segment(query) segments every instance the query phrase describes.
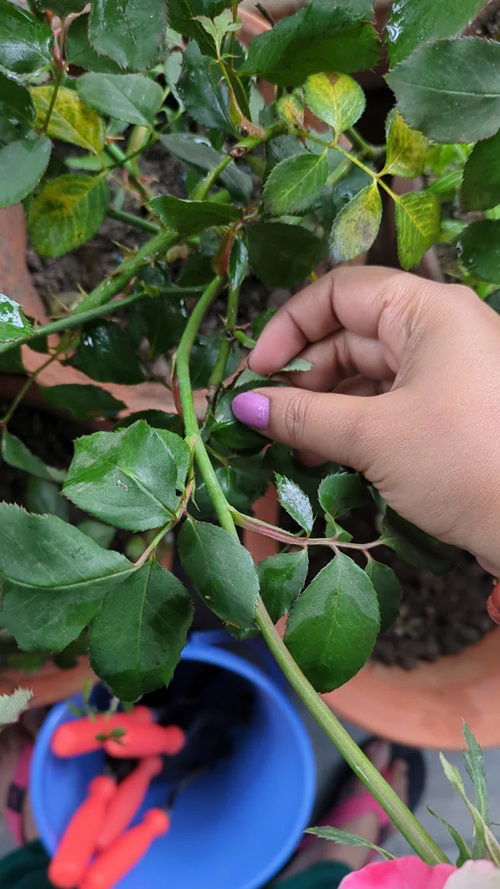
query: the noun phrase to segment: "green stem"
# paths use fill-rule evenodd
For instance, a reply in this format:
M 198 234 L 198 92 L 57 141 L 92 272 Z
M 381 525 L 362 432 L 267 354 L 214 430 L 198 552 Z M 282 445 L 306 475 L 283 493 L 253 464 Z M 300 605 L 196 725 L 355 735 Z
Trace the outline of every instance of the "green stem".
M 109 217 L 142 229 L 149 232 L 156 233 L 160 232 L 161 230 L 160 226 L 134 214 L 127 212 L 110 208 L 109 207 L 107 214 Z
M 322 727 L 361 781 L 378 801 L 417 854 L 425 861 L 431 864 L 449 861 L 446 856 L 396 793 L 358 746 L 307 680 L 285 646 L 271 620 L 260 597 L 257 604 L 256 621 L 269 648 L 291 684 L 310 712 Z M 222 490 L 201 437 L 194 406 L 189 370 L 189 360 L 190 352 L 203 317 L 218 293 L 223 280 L 219 277 L 214 279 L 204 292 L 190 318 L 179 345 L 176 362 L 176 368 L 187 441 L 196 457 L 200 471 L 222 527 L 237 538 L 237 532 L 230 507 Z
M 87 322 L 121 308 L 147 296 L 145 292 L 141 291 L 125 297 L 118 301 L 114 300 L 83 312 L 72 313 L 64 317 L 35 328 L 25 335 L 14 342 L 0 343 L 0 354 L 8 351 L 14 347 L 28 343 L 32 340 L 43 336 L 47 336 L 80 326 Z M 186 288 L 186 292 L 193 293 L 193 288 Z M 173 288 L 173 292 L 180 292 L 178 288 Z
M 180 341 L 175 363 L 175 370 L 177 377 L 187 442 L 196 459 L 221 526 L 237 537 L 237 532 L 224 495 L 201 437 L 193 399 L 189 367 L 189 358 L 201 321 L 221 289 L 224 279 L 217 275 L 204 291 L 190 317 Z
M 232 339 L 237 320 L 240 287 L 234 289 L 230 287 L 228 292 L 227 311 L 227 316 L 225 325 L 224 336 L 221 343 L 217 359 L 209 379 L 209 389 L 218 389 L 225 378 L 227 362 L 229 357 Z
M 29 376 L 19 391 L 9 407 L 5 415 L 0 420 L 0 426 L 6 426 L 17 408 L 35 381 L 39 374 L 55 360 L 57 356 L 57 352 L 53 354 L 34 371 Z
M 146 202 L 150 201 L 151 196 L 139 180 L 136 174 L 136 166 L 133 161 L 129 158 L 116 143 L 111 142 L 106 145 L 106 150 L 120 166 L 127 170 L 134 185 L 143 200 Z
M 54 86 L 52 92 L 44 123 L 41 131 L 42 135 L 46 133 L 48 128 L 58 94 L 61 84 L 64 71 L 62 66 L 58 64 L 56 71 L 54 82 Z
M 277 632 L 261 600 L 258 601 L 256 621 L 271 652 L 292 686 L 310 712 L 360 780 L 383 807 L 395 825 L 416 853 L 429 864 L 447 863 L 448 859 L 439 847 L 356 743 L 319 695 L 314 690 L 297 665 Z
M 351 140 L 351 142 L 359 148 L 364 156 L 368 157 L 375 158 L 383 154 L 385 150 L 385 146 L 376 146 L 368 143 L 353 126 L 345 131 L 346 136 Z
M 83 298 L 77 308 L 79 314 L 87 310 L 101 305 L 108 302 L 112 297 L 121 292 L 130 281 L 146 265 L 165 253 L 178 239 L 178 233 L 171 229 L 166 229 L 160 231 L 150 239 L 131 257 L 125 260 L 105 279 L 93 290 Z

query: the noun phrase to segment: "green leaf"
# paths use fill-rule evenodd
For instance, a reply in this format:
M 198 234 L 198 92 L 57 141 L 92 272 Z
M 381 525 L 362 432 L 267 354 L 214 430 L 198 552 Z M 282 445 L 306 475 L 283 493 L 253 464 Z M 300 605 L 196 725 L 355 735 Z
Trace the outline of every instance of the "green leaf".
M 84 7 L 86 5 L 85 0 L 35 0 L 34 5 L 44 10 L 48 10 L 61 17 L 65 17 L 71 13 L 80 12 Z
M 28 708 L 29 703 L 33 696 L 33 691 L 22 688 L 18 688 L 11 694 L 4 694 L 0 695 L 0 727 L 17 722 L 19 716 Z
M 46 387 L 38 387 L 45 402 L 55 409 L 63 411 L 81 420 L 88 420 L 100 417 L 113 417 L 126 407 L 125 403 L 116 399 L 108 392 L 98 387 L 92 385 L 62 384 L 58 386 Z
M 217 56 L 218 58 L 222 53 L 222 42 L 226 34 L 240 30 L 241 26 L 239 23 L 234 21 L 232 11 L 228 9 L 226 9 L 212 19 L 206 16 L 196 16 L 196 20 L 199 21 L 205 31 L 213 38 Z
M 310 534 L 313 528 L 314 518 L 310 500 L 297 484 L 290 479 L 277 473 L 275 475 L 278 496 L 280 504 L 306 533 Z
M 191 381 L 193 389 L 199 389 L 208 386 L 211 373 L 220 350 L 221 343 L 224 336 L 224 332 L 220 330 L 216 330 L 207 337 L 201 335 L 196 338 L 190 357 L 190 371 Z M 226 373 L 228 376 L 236 370 L 240 360 L 239 348 L 232 345 L 231 347 L 228 361 L 226 365 Z
M 117 63 L 107 56 L 98 54 L 91 46 L 88 35 L 88 15 L 82 15 L 72 22 L 67 34 L 66 43 L 66 59 L 72 65 L 95 72 L 102 73 L 121 73 L 121 68 Z
M 49 257 L 60 256 L 87 242 L 99 229 L 105 217 L 109 199 L 108 187 L 105 179 L 99 176 L 94 177 L 75 174 L 66 174 L 47 181 L 30 205 L 28 220 L 28 229 L 33 246 L 40 256 Z
M 386 29 L 386 33 L 391 67 L 406 57 L 420 44 L 459 34 L 476 15 L 484 5 L 484 0 L 442 0 L 438 3 L 433 0 L 420 0 L 416 3 L 412 0 L 401 0 L 393 5 Z
M 175 433 L 181 437 L 184 432 L 184 428 L 182 420 L 177 414 L 173 414 L 158 410 L 151 409 L 133 413 L 120 419 L 114 428 L 127 428 L 138 420 L 145 420 L 152 428 L 165 429 Z
M 169 7 L 170 26 L 181 34 L 195 39 L 203 51 L 213 56 L 215 55 L 215 45 L 211 36 L 206 32 L 198 18 L 200 16 L 205 16 L 211 19 L 214 18 L 231 5 L 231 0 L 170 0 Z
M 340 516 L 365 502 L 367 498 L 367 489 L 359 473 L 339 472 L 325 477 L 321 482 L 318 492 L 319 501 L 324 511 L 332 518 Z
M 99 155 L 105 146 L 105 134 L 103 122 L 97 113 L 85 104 L 74 90 L 62 86 L 58 92 L 47 130 L 47 136 L 80 147 Z M 54 88 L 50 86 L 31 87 L 31 95 L 36 112 L 35 129 L 41 129 L 44 125 Z
M 430 147 L 429 142 L 423 134 L 409 127 L 397 108 L 391 111 L 386 120 L 386 135 L 387 149 L 384 173 L 388 173 L 405 178 L 409 178 L 417 176 L 423 172 L 425 166 L 427 154 Z
M 457 242 L 459 258 L 467 270 L 481 279 L 495 283 L 500 282 L 500 220 L 480 220 L 469 225 L 460 235 Z
M 308 555 L 307 548 L 305 547 L 298 552 L 290 553 L 281 553 L 266 558 L 257 565 L 257 573 L 259 577 L 261 596 L 273 622 L 276 623 L 280 617 L 288 613 L 303 588 L 308 573 Z
M 390 507 L 386 507 L 381 529 L 381 533 L 384 543 L 400 555 L 406 562 L 419 568 L 426 568 L 438 575 L 443 574 L 450 570 L 456 560 L 458 551 L 453 547 L 441 543 L 434 538 L 419 529 L 393 511 Z
M 208 201 L 191 201 L 178 198 L 171 195 L 162 195 L 154 198 L 148 204 L 164 225 L 172 227 L 182 236 L 197 234 L 212 226 L 226 225 L 241 218 L 243 212 L 233 205 L 217 203 Z
M 325 153 L 319 155 L 311 154 L 299 154 L 285 159 L 274 167 L 264 186 L 263 196 L 266 209 L 274 215 L 278 216 L 301 211 L 307 209 L 320 194 L 326 183 L 328 172 L 328 166 Z
M 207 606 L 226 622 L 245 628 L 253 626 L 259 586 L 258 578 L 255 566 L 249 552 L 227 531 L 214 525 L 196 522 L 188 518 L 180 532 L 178 545 L 181 562 L 188 576 Z
M 132 305 L 128 313 L 129 326 L 138 331 L 147 339 L 149 346 L 148 354 L 150 358 L 154 358 L 165 353 L 178 345 L 181 336 L 186 324 L 188 316 L 184 301 L 171 296 L 158 295 L 148 299 L 142 299 Z
M 292 655 L 309 680 L 319 692 L 327 692 L 345 683 L 360 669 L 371 654 L 379 628 L 379 612 L 376 594 L 371 582 L 363 570 L 344 554 L 338 554 L 316 577 L 297 600 L 290 613 L 284 641 Z
M 36 186 L 45 172 L 48 164 L 52 148 L 51 140 L 44 136 L 32 139 L 16 140 L 0 148 L 0 208 L 13 204 L 25 198 Z
M 399 64 L 386 78 L 397 99 L 400 110 L 409 125 L 422 132 L 431 139 L 438 142 L 473 142 L 490 137 L 497 131 L 500 118 L 500 44 L 480 39 L 460 38 L 419 46 L 410 57 Z
M 122 582 L 135 568 L 123 555 L 101 549 L 87 536 L 54 516 L 30 515 L 16 505 L 0 503 L 0 574 L 4 577 L 2 623 L 15 638 L 21 648 L 59 651 L 79 636 L 83 629 L 98 611 L 104 593 L 112 583 Z
M 182 161 L 197 169 L 209 171 L 219 164 L 226 156 L 220 152 L 215 150 L 204 136 L 186 132 L 161 135 L 160 140 L 170 153 Z M 252 193 L 253 184 L 250 176 L 242 171 L 233 162 L 219 175 L 219 181 L 236 197 L 244 201 L 249 201 Z
M 178 438 L 171 433 L 151 428 L 143 421 L 139 420 L 128 428 L 115 432 L 99 432 L 79 438 L 75 443 L 75 452 L 63 489 L 65 496 L 83 510 L 103 521 L 118 527 L 136 531 L 154 528 L 167 524 L 171 519 L 179 503 L 177 469 L 169 440 L 165 440 L 163 435 Z M 189 458 L 187 453 L 180 477 L 184 482 Z M 182 445 L 187 448 L 179 438 L 179 451 Z
M 402 591 L 401 585 L 394 571 L 388 566 L 372 559 L 368 562 L 365 570 L 373 585 L 377 595 L 380 612 L 380 632 L 385 632 L 392 626 L 398 615 Z
M 118 74 L 88 73 L 77 79 L 77 90 L 81 98 L 87 105 L 100 113 L 132 124 L 136 124 L 148 127 L 154 123 L 154 119 L 162 104 L 163 98 L 163 91 L 159 84 L 142 74 Z
M 230 464 L 218 466 L 215 470 L 217 479 L 229 503 L 241 512 L 248 513 L 257 499 L 264 494 L 271 480 L 271 474 L 268 468 L 263 465 L 262 453 L 255 455 L 246 454 L 240 458 L 232 456 Z M 214 507 L 206 488 L 205 482 L 197 480 L 195 498 L 189 506 L 196 518 L 210 520 L 214 515 Z
M 356 847 L 365 847 L 370 848 L 379 854 L 386 860 L 394 860 L 396 857 L 386 850 L 362 837 L 338 828 L 328 826 L 307 828 L 306 833 L 311 834 L 316 837 L 332 841 L 345 846 Z
M 321 241 L 311 232 L 301 226 L 291 225 L 280 222 L 259 222 L 247 225 L 247 234 L 249 261 L 256 275 L 266 284 L 271 287 L 289 287 L 303 280 L 312 272 L 321 250 Z
M 295 358 L 290 361 L 282 368 L 280 372 L 306 372 L 312 369 L 313 364 L 305 359 L 299 358 Z
M 363 90 L 354 79 L 345 74 L 338 74 L 318 73 L 309 77 L 305 84 L 304 94 L 306 103 L 310 109 L 318 118 L 331 126 L 337 135 L 354 125 L 365 109 L 366 101 Z
M 91 45 L 97 53 L 107 55 L 123 68 L 131 70 L 145 71 L 154 65 L 161 57 L 164 49 L 167 24 L 167 0 L 119 0 L 93 0 L 89 20 L 89 37 Z
M 246 245 L 241 238 L 235 238 L 231 251 L 228 270 L 230 286 L 232 290 L 239 290 L 248 274 L 249 269 L 248 252 Z
M 485 210 L 500 204 L 500 130 L 496 135 L 485 141 L 476 143 L 465 165 L 461 191 L 462 196 L 465 206 L 468 210 Z
M 89 536 L 96 543 L 100 546 L 106 549 L 110 547 L 116 534 L 116 528 L 110 526 L 97 520 L 88 519 L 79 523 L 77 527 L 83 533 Z
M 53 39 L 52 32 L 45 22 L 40 21 L 31 14 L 8 0 L 0 0 L 0 65 L 7 69 L 20 74 L 33 72 L 51 62 Z
M 131 332 L 115 321 L 96 321 L 85 325 L 80 345 L 72 358 L 71 363 L 90 377 L 101 382 L 114 382 L 128 384 L 133 384 L 142 382 L 144 378 L 137 353 L 137 344 Z
M 237 395 L 255 388 L 255 381 L 250 382 L 227 389 L 220 394 L 214 407 L 212 420 L 209 427 L 211 435 L 216 438 L 218 443 L 222 443 L 225 447 L 238 450 L 246 450 L 261 449 L 266 445 L 266 440 L 259 432 L 239 422 L 235 417 L 232 411 L 232 402 Z M 267 380 L 260 385 L 270 385 Z M 271 385 L 275 384 L 270 380 Z
M 479 858 L 490 858 L 496 865 L 500 865 L 500 845 L 492 833 L 488 825 L 479 811 L 470 801 L 467 796 L 463 782 L 459 770 L 447 760 L 444 754 L 440 753 L 440 760 L 446 777 L 452 786 L 460 796 L 467 807 L 473 820 L 476 848 L 480 849 Z
M 372 67 L 377 61 L 379 53 L 379 42 L 374 29 L 370 22 L 372 12 L 368 10 L 366 3 L 360 4 L 353 0 L 316 0 L 294 14 L 281 19 L 272 29 L 256 37 L 250 45 L 247 61 L 239 71 L 246 75 L 255 75 L 280 85 L 297 85 L 303 83 L 309 75 L 333 69 L 339 72 L 350 72 Z
M 1 445 L 1 454 L 6 463 L 38 478 L 50 481 L 62 482 L 66 475 L 65 471 L 48 465 L 42 460 L 30 451 L 24 443 L 17 437 L 13 435 L 4 427 L 2 434 Z
M 0 343 L 14 343 L 32 331 L 32 326 L 24 314 L 20 304 L 6 295 L 0 292 Z
M 331 232 L 330 247 L 332 258 L 335 263 L 347 262 L 368 250 L 371 246 L 377 235 L 380 225 L 382 213 L 382 204 L 377 183 L 373 183 L 359 191 L 354 198 L 340 210 L 334 221 Z
M 26 124 L 31 124 L 35 116 L 34 107 L 28 90 L 14 79 L 0 72 L 0 114 L 4 117 L 18 121 L 22 121 Z
M 473 787 L 475 805 L 481 817 L 488 828 L 491 826 L 489 810 L 489 805 L 484 758 L 483 752 L 468 724 L 463 722 L 463 731 L 466 747 L 464 751 L 464 758 L 467 772 Z M 472 854 L 474 858 L 481 857 L 482 853 L 482 843 L 475 829 L 472 848 Z
M 41 514 L 48 514 L 57 516 L 64 521 L 69 521 L 70 505 L 65 501 L 61 494 L 59 485 L 32 475 L 28 477 L 25 491 L 24 504 L 29 511 Z
M 185 107 L 191 117 L 208 128 L 221 130 L 231 133 L 234 129 L 230 119 L 228 101 L 228 91 L 224 81 L 221 81 L 220 68 L 211 58 L 202 54 L 197 43 L 192 40 L 182 54 L 182 70 L 177 85 L 178 92 Z
M 89 651 L 91 663 L 95 671 L 109 686 L 114 694 L 123 700 L 130 701 L 169 683 L 180 657 L 192 619 L 193 607 L 188 593 L 180 581 L 153 561 L 149 561 L 131 576 L 127 583 L 107 594 L 99 613 L 92 623 L 89 635 Z
M 21 353 L 21 346 L 13 346 L 13 347 L 4 352 L 0 353 L 0 373 L 19 374 L 23 374 L 24 370 Z
M 472 854 L 467 845 L 459 833 L 449 822 L 444 819 L 432 809 L 428 805 L 427 808 L 428 812 L 441 824 L 446 828 L 457 847 L 458 853 L 458 858 L 456 862 L 456 867 L 461 867 L 464 863 L 472 858 Z
M 428 192 L 409 192 L 398 197 L 395 203 L 395 216 L 399 259 L 402 267 L 408 269 L 418 264 L 424 254 L 438 238 L 440 230 L 440 205 L 436 196 Z

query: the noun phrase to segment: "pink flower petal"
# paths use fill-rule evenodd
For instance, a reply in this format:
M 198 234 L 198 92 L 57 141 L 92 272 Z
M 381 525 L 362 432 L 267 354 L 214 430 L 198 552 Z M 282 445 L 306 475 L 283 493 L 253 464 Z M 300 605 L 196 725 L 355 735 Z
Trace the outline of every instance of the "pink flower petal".
M 442 864 L 435 866 L 430 866 L 414 856 L 391 861 L 373 863 L 345 877 L 340 884 L 339 889 L 394 889 L 444 889 L 447 879 L 458 869 L 452 865 Z
M 496 868 L 492 862 L 484 860 L 477 861 L 468 861 L 454 874 L 448 879 L 445 885 L 445 889 L 500 889 L 500 870 Z

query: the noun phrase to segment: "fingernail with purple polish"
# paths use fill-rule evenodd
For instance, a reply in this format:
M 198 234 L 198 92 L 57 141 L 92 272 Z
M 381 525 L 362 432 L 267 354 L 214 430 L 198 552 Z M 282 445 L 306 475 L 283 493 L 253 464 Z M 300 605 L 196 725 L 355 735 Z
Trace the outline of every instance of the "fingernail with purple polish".
M 270 403 L 269 399 L 261 394 L 249 391 L 239 394 L 233 400 L 231 405 L 234 416 L 241 422 L 259 429 L 264 428 L 268 425 L 269 421 Z

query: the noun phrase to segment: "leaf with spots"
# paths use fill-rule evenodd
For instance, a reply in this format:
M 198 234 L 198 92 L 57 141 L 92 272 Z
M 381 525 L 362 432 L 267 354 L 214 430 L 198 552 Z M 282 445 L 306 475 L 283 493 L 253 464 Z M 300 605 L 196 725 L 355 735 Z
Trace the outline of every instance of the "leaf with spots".
M 97 154 L 101 152 L 104 146 L 105 138 L 104 124 L 98 114 L 84 103 L 75 91 L 65 87 L 61 87 L 58 92 L 51 115 L 47 131 L 49 137 L 78 146 Z M 40 130 L 44 126 L 53 93 L 54 87 L 50 86 L 31 87 L 31 96 L 35 109 L 35 129 Z
M 185 482 L 189 461 L 188 449 L 183 440 L 169 431 L 150 428 L 144 420 L 138 420 L 131 427 L 115 432 L 99 432 L 79 438 L 75 443 L 75 455 L 69 468 L 63 492 L 77 506 L 99 519 L 117 527 L 140 531 L 165 525 L 172 519 L 179 502 L 178 490 Z
M 306 533 L 310 534 L 312 530 L 314 518 L 311 503 L 308 497 L 297 484 L 290 479 L 275 472 L 275 474 L 278 496 L 280 504 Z
M 40 256 L 55 257 L 63 255 L 88 241 L 99 229 L 106 214 L 109 198 L 108 184 L 102 176 L 89 176 L 77 174 L 66 174 L 47 181 L 31 204 L 28 217 L 28 229 L 33 246 Z
M 334 220 L 331 232 L 330 248 L 333 261 L 337 263 L 346 262 L 355 258 L 368 250 L 376 238 L 380 225 L 382 213 L 382 204 L 377 183 L 373 182 L 355 195 L 340 211 Z

